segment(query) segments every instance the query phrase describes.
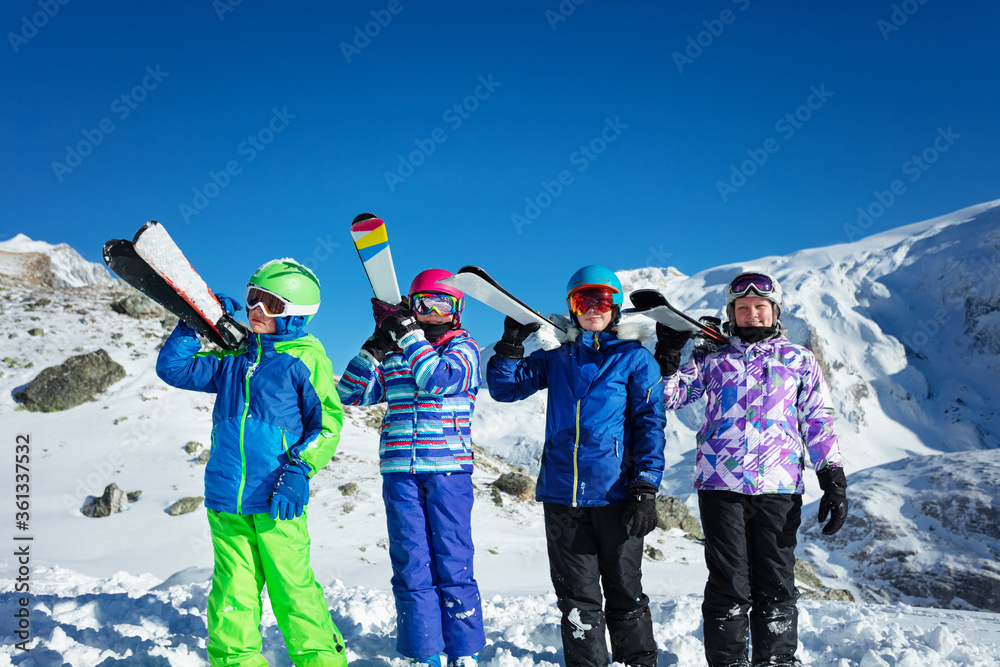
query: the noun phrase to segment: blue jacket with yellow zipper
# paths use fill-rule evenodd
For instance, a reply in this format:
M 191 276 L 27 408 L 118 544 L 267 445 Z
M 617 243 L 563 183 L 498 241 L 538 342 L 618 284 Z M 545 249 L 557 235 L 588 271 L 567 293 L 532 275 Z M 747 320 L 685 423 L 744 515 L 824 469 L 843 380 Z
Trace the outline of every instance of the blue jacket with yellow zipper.
M 217 394 L 214 410 L 211 455 L 205 470 L 205 507 L 217 511 L 243 515 L 269 512 L 268 502 L 282 465 L 292 459 L 308 465 L 310 477 L 327 463 L 336 451 L 343 420 L 341 404 L 333 382 L 332 367 L 321 343 L 311 335 L 299 331 L 280 335 L 251 334 L 239 351 L 201 351 L 201 345 L 190 329 L 180 324 L 168 338 L 158 356 L 156 370 L 162 380 L 174 387 Z
M 491 395 L 498 402 L 511 402 L 523 399 L 542 389 L 549 389 L 545 440 L 536 492 L 538 501 L 585 507 L 625 504 L 629 486 L 640 481 L 659 487 L 664 465 L 664 408 L 659 368 L 651 353 L 637 341 L 619 339 L 614 333 L 582 331 L 576 339 L 553 350 L 538 350 L 523 360 L 494 355 L 487 366 L 487 380 Z

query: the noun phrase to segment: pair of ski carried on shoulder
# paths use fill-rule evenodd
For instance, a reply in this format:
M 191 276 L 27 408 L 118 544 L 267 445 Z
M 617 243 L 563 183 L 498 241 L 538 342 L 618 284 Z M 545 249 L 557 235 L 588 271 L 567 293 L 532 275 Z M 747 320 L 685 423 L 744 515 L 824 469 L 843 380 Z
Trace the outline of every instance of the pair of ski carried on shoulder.
M 238 349 L 250 331 L 246 326 L 234 319 L 226 310 L 194 269 L 162 225 L 156 221 L 149 221 L 138 230 L 131 241 L 123 239 L 111 239 L 103 246 L 103 259 L 110 270 L 127 283 L 182 320 L 201 335 L 225 350 Z
M 223 349 L 232 350 L 239 348 L 249 332 L 246 326 L 238 322 L 228 313 L 160 223 L 150 220 L 138 230 L 132 240 L 112 239 L 103 246 L 103 258 L 109 269 L 129 284 L 181 319 L 203 336 Z M 399 289 L 384 221 L 369 212 L 356 217 L 350 226 L 352 239 L 375 296 L 386 303 L 395 304 L 403 300 Z M 504 288 L 481 267 L 465 265 L 454 275 L 440 281 L 472 297 L 523 324 L 535 323 L 552 329 L 558 336 L 567 334 L 566 327 L 542 315 Z M 656 290 L 644 289 L 631 292 L 632 307 L 624 310 L 622 314 L 641 314 L 678 331 L 686 331 L 718 344 L 727 343 L 727 337 L 712 324 L 696 320 L 672 306 L 664 295 Z
M 355 217 L 351 227 L 352 239 L 376 298 L 394 305 L 402 300 L 392 261 L 391 253 L 384 221 L 368 212 Z M 460 268 L 456 275 L 437 281 L 459 290 L 522 324 L 536 323 L 544 327 L 550 327 L 559 334 L 565 335 L 567 331 L 565 327 L 540 314 L 504 288 L 482 268 L 470 265 Z M 631 292 L 632 308 L 624 309 L 622 314 L 641 314 L 678 331 L 685 331 L 718 344 L 725 344 L 729 340 L 713 323 L 696 320 L 671 305 L 665 296 L 657 290 L 643 289 Z

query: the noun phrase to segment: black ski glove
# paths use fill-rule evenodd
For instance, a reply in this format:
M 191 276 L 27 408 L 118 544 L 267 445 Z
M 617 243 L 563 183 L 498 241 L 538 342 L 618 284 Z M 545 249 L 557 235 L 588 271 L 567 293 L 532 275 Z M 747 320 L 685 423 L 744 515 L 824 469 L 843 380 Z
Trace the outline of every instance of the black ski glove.
M 395 345 L 387 333 L 379 327 L 376 327 L 372 335 L 365 342 L 361 347 L 372 356 L 378 363 L 382 363 L 386 355 L 395 348 Z
M 656 323 L 656 329 L 657 341 L 654 352 L 654 356 L 660 367 L 661 375 L 665 377 L 674 375 L 680 364 L 680 354 L 688 339 L 692 336 L 691 332 L 675 330 L 661 323 Z
M 501 339 L 494 346 L 496 353 L 508 358 L 515 359 L 519 359 L 523 357 L 524 353 L 523 341 L 532 333 L 540 328 L 540 323 L 534 323 L 523 325 L 518 322 L 508 315 L 504 322 L 504 333 Z
M 656 488 L 646 482 L 637 482 L 629 488 L 629 497 L 625 513 L 625 526 L 629 536 L 643 538 L 657 526 L 657 517 L 655 505 Z
M 373 309 L 373 316 L 375 320 L 376 326 L 380 326 L 387 317 L 394 315 L 400 315 L 408 311 L 408 305 L 405 299 L 394 305 L 372 297 L 371 301 Z
M 848 512 L 848 502 L 846 494 L 847 483 L 846 476 L 842 467 L 828 466 L 816 472 L 819 484 L 824 493 L 820 501 L 818 519 L 820 523 L 824 522 L 829 514 L 830 519 L 821 532 L 826 535 L 832 535 L 839 531 L 845 522 Z
M 707 355 L 716 352 L 721 343 L 704 336 L 697 336 L 693 352 L 693 354 Z M 722 334 L 721 319 L 710 316 L 703 316 L 698 319 L 701 323 L 707 325 Z
M 419 331 L 420 328 L 415 317 L 409 309 L 399 311 L 399 313 L 387 315 L 378 327 L 397 345 L 402 338 L 413 331 Z

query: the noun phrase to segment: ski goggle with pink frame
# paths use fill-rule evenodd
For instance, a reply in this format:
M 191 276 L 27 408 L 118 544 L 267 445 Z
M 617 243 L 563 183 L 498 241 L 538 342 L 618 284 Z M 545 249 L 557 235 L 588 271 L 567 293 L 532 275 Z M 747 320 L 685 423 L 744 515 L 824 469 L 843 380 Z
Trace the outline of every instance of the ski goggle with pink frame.
M 245 294 L 248 315 L 253 308 L 258 308 L 266 315 L 270 317 L 277 317 L 315 314 L 318 310 L 320 304 L 312 305 L 297 305 L 289 302 L 279 295 L 254 285 L 248 285 Z
M 740 298 L 748 296 L 751 292 L 756 294 L 757 296 L 765 298 L 771 296 L 775 291 L 774 285 L 772 279 L 764 274 L 756 273 L 746 273 L 738 276 L 732 281 L 727 289 L 727 296 L 731 298 Z
M 418 315 L 427 315 L 433 312 L 445 317 L 453 314 L 459 311 L 461 306 L 458 299 L 450 295 L 439 293 L 417 293 L 409 297 L 409 305 L 411 310 Z

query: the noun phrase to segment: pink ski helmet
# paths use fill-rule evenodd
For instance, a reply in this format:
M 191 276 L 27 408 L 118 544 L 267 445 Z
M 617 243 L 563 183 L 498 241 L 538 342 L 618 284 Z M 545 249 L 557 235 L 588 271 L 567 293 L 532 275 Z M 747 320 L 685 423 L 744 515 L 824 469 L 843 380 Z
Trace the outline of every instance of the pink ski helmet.
M 419 273 L 411 282 L 408 293 L 408 301 L 412 307 L 412 297 L 419 293 L 428 293 L 443 294 L 453 297 L 456 301 L 456 305 L 454 322 L 456 327 L 460 326 L 461 313 L 464 306 L 464 293 L 456 288 L 436 282 L 441 279 L 453 276 L 455 274 L 443 269 L 428 269 Z

